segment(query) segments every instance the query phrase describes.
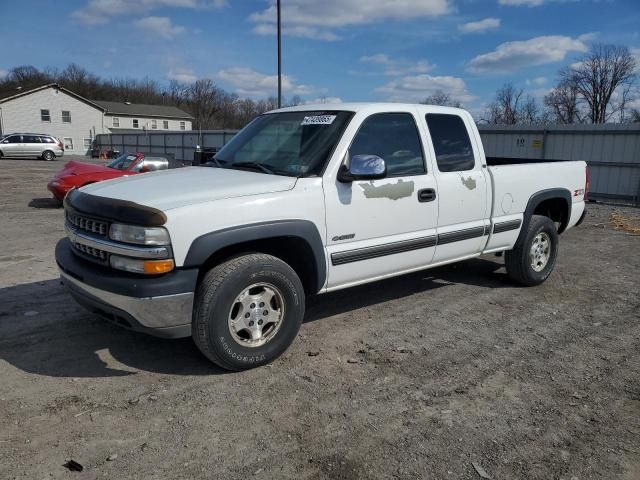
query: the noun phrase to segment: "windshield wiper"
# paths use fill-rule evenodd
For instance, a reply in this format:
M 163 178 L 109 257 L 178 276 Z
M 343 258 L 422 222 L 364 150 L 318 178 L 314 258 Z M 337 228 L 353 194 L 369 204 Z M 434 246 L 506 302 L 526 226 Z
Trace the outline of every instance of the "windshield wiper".
M 228 162 L 218 159 L 214 157 L 211 157 L 211 159 L 205 163 L 205 166 L 209 166 L 210 167 L 214 166 L 218 168 L 226 168 L 222 165 Z M 213 163 L 215 165 L 210 165 Z
M 235 167 L 245 168 L 257 170 L 267 174 L 276 174 L 275 170 L 263 164 L 257 162 L 247 161 L 241 162 L 235 162 L 227 167 L 232 169 Z

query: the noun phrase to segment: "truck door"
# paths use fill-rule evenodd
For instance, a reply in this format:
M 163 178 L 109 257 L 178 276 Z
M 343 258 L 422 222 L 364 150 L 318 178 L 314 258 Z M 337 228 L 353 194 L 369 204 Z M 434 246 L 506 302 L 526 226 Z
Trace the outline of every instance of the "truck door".
M 431 262 L 435 249 L 438 203 L 434 173 L 428 171 L 415 112 L 406 110 L 371 114 L 362 120 L 351 142 L 344 162 L 356 155 L 375 155 L 384 159 L 388 173 L 384 179 L 342 183 L 333 175 L 325 175 L 323 181 L 325 196 L 327 235 L 327 249 L 329 256 L 328 289 L 350 285 L 374 278 L 382 278 L 398 273 L 422 268 Z
M 484 158 L 478 146 L 471 140 L 468 132 L 472 125 L 471 117 L 454 114 L 426 113 L 425 120 L 434 156 L 439 198 L 438 243 L 433 261 L 440 262 L 472 255 L 481 251 L 489 233 L 489 191 Z

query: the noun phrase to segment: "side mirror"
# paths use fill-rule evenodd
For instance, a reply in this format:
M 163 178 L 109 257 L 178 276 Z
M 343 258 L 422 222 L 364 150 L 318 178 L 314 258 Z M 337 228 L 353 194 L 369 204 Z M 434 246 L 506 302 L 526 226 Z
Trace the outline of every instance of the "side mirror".
M 350 160 L 350 164 L 348 168 L 343 163 L 338 175 L 338 181 L 345 183 L 349 183 L 358 180 L 371 180 L 384 178 L 387 173 L 386 165 L 384 159 L 375 155 L 368 155 L 355 155 Z

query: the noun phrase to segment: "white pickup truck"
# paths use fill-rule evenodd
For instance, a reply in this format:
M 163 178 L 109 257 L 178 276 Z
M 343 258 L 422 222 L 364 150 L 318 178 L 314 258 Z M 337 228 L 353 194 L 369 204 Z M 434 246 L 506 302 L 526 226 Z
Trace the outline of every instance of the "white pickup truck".
M 306 297 L 492 253 L 504 252 L 507 273 L 517 283 L 533 286 L 544 281 L 554 269 L 558 252 L 558 235 L 583 221 L 588 178 L 585 162 L 516 163 L 485 158 L 480 136 L 471 116 L 464 110 L 426 105 L 361 103 L 288 107 L 259 116 L 232 139 L 207 166 L 164 171 L 102 182 L 70 191 L 64 201 L 67 237 L 58 242 L 55 253 L 62 280 L 76 300 L 90 310 L 127 328 L 169 338 L 191 336 L 204 355 L 224 369 L 239 370 L 266 364 L 281 355 L 293 341 L 304 317 Z

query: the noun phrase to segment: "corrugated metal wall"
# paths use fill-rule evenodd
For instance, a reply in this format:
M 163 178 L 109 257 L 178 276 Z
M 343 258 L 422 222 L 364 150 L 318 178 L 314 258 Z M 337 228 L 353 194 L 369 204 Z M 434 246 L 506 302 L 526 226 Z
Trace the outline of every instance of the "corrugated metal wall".
M 590 198 L 628 202 L 640 205 L 640 124 L 621 125 L 617 124 L 599 125 L 578 125 L 534 127 L 480 125 L 479 127 L 486 154 L 493 157 L 567 160 L 584 160 L 589 164 L 591 175 Z M 207 131 L 125 133 L 121 134 L 97 135 L 96 142 L 101 149 L 113 149 L 121 151 L 135 151 L 173 154 L 177 160 L 191 161 L 197 144 L 204 148 L 221 147 L 234 136 L 237 130 L 213 130 Z
M 192 161 L 197 144 L 204 148 L 219 148 L 228 142 L 238 130 L 212 130 L 199 132 L 195 131 L 152 132 L 109 134 L 96 135 L 96 146 L 102 150 L 112 149 L 124 152 L 166 153 L 174 155 L 175 160 L 186 161 Z
M 640 124 L 606 124 L 604 125 L 578 125 L 534 127 L 480 125 L 479 127 L 486 154 L 493 157 L 522 158 L 565 160 L 584 160 L 589 164 L 591 177 L 590 198 L 597 199 L 630 202 L 640 206 Z

